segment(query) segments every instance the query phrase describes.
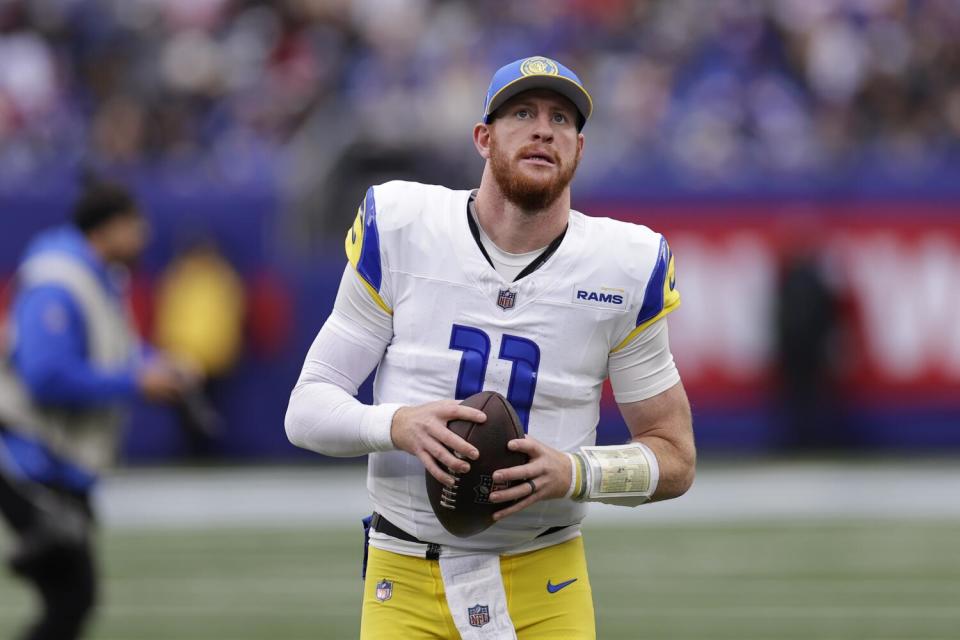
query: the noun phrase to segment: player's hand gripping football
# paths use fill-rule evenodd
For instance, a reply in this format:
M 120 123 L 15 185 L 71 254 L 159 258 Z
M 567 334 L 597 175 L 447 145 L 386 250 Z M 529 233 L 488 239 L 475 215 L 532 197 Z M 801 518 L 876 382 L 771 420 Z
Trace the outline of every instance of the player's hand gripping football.
M 498 521 L 522 510 L 542 500 L 561 498 L 566 495 L 571 483 L 571 461 L 567 455 L 528 436 L 522 439 L 511 440 L 508 444 L 509 449 L 527 454 L 530 459 L 528 463 L 499 470 L 494 473 L 493 480 L 496 485 L 519 481 L 519 483 L 507 489 L 495 491 L 490 494 L 490 501 L 495 503 L 519 500 L 514 504 L 496 512 L 493 517 Z
M 394 415 L 391 427 L 391 437 L 396 447 L 417 457 L 436 480 L 447 486 L 453 486 L 454 478 L 444 470 L 449 467 L 459 473 L 466 473 L 471 468 L 465 459 L 477 460 L 479 454 L 478 450 L 446 427 L 449 420 L 463 420 L 480 423 L 486 420 L 485 414 L 477 409 L 465 406 L 454 400 L 442 400 L 415 406 L 401 407 Z M 450 450 L 465 458 L 460 460 Z

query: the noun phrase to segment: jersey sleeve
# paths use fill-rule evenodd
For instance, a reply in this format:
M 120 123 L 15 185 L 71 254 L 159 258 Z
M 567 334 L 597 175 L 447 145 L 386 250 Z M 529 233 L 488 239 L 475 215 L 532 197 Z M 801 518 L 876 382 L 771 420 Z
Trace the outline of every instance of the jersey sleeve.
M 666 390 L 678 383 L 680 379 L 669 345 L 667 321 L 662 318 L 652 323 L 627 345 L 622 349 L 610 355 L 608 363 L 608 373 L 615 399 L 620 404 L 642 401 Z
M 676 278 L 674 257 L 665 238 L 661 234 L 657 255 L 652 269 L 644 287 L 641 305 L 635 319 L 626 329 L 626 335 L 611 349 L 611 353 L 615 353 L 626 347 L 649 327 L 678 308 L 680 301 L 680 294 L 676 287 Z
M 299 379 L 291 395 L 285 419 L 285 428 L 288 438 L 295 445 L 332 456 L 346 457 L 393 449 L 391 429 L 393 415 L 400 406 L 396 404 L 364 405 L 355 398 L 358 388 L 379 363 L 392 337 L 392 317 L 380 312 L 361 285 L 362 278 L 355 275 L 350 267 L 346 266 L 332 313 L 322 327 L 308 353 Z
M 386 271 L 380 236 L 377 224 L 377 207 L 374 187 L 370 187 L 357 211 L 357 215 L 345 238 L 345 249 L 349 263 L 356 272 L 368 293 L 377 305 L 385 312 L 392 315 L 393 312 L 385 276 Z

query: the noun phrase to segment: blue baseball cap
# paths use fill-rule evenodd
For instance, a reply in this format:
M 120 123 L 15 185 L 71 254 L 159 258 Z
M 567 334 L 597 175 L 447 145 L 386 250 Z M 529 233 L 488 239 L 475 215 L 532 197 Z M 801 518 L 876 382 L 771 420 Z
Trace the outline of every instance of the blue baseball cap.
M 575 73 L 555 60 L 540 56 L 535 56 L 517 60 L 502 67 L 494 74 L 487 92 L 484 104 L 483 123 L 489 124 L 493 113 L 509 99 L 522 92 L 532 89 L 547 89 L 560 94 L 572 101 L 579 113 L 578 131 L 582 128 L 592 111 L 592 99 Z

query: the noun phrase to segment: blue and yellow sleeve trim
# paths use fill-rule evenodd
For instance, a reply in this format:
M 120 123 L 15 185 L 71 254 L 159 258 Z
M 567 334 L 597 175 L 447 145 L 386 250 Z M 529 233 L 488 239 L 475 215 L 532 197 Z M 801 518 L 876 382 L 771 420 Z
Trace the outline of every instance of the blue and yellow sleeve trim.
M 358 211 L 357 216 L 345 239 L 345 248 L 348 259 L 376 304 L 391 316 L 393 312 L 381 295 L 382 273 L 379 236 L 376 221 L 376 206 L 373 187 L 370 187 Z
M 615 353 L 625 347 L 650 325 L 674 311 L 680 305 L 680 295 L 676 288 L 676 279 L 674 257 L 665 238 L 661 238 L 658 256 L 652 273 L 645 290 L 643 300 L 636 321 L 636 326 L 625 339 L 612 349 L 610 353 Z

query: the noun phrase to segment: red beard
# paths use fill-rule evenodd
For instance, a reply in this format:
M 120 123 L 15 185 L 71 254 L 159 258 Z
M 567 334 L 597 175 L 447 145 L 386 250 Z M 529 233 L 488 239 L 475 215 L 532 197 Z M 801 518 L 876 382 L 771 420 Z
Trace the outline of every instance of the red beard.
M 500 151 L 493 135 L 490 139 L 490 159 L 492 172 L 501 191 L 508 200 L 526 212 L 535 212 L 543 210 L 553 204 L 571 182 L 578 165 L 577 157 L 568 167 L 554 151 L 552 155 L 552 159 L 559 170 L 550 177 L 536 178 L 514 169 L 510 159 Z M 515 157 L 517 161 L 539 147 L 535 145 L 527 145 L 519 150 Z

